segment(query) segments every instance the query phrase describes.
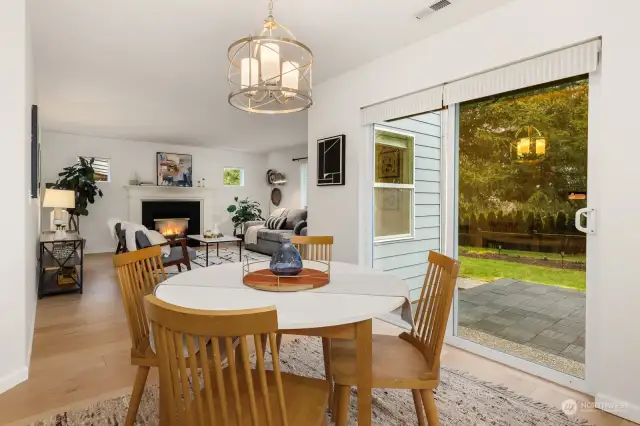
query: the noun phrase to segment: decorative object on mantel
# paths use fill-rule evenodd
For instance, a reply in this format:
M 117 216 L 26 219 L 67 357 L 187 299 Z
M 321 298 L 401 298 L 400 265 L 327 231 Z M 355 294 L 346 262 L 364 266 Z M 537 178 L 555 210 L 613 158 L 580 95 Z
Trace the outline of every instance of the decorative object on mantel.
M 70 215 L 69 222 L 69 228 L 73 231 L 79 232 L 79 220 L 80 216 L 88 216 L 88 205 L 95 202 L 96 196 L 103 197 L 103 193 L 96 184 L 95 179 L 95 172 L 93 168 L 94 158 L 89 158 L 79 157 L 77 163 L 71 166 L 66 167 L 58 174 L 59 178 L 52 188 L 71 190 L 75 192 L 75 207 L 68 209 Z
M 280 205 L 282 198 L 282 193 L 280 189 L 276 187 L 272 189 L 271 194 L 271 203 L 276 207 Z
M 238 227 L 242 230 L 244 223 L 251 221 L 259 221 L 264 220 L 262 216 L 262 211 L 258 202 L 250 200 L 248 197 L 240 201 L 238 197 L 234 197 L 234 201 L 238 204 L 232 204 L 226 209 L 229 213 L 233 214 L 232 219 L 234 226 L 234 236 L 236 236 Z
M 264 27 L 259 36 L 249 36 L 236 41 L 228 48 L 228 58 L 229 62 L 228 81 L 231 89 L 227 99 L 231 105 L 243 111 L 266 114 L 282 114 L 298 112 L 308 109 L 312 104 L 312 70 L 313 54 L 307 46 L 297 40 L 289 30 L 275 21 L 273 14 L 273 0 L 269 0 L 269 16 L 264 22 Z
M 346 138 L 344 134 L 332 137 L 318 140 L 317 157 L 317 186 L 326 186 L 345 185 L 345 146 Z
M 54 239 L 57 240 L 64 240 L 66 237 L 66 233 L 65 229 L 66 225 L 63 209 L 75 209 L 75 193 L 71 190 L 63 190 L 50 188 L 46 188 L 43 204 L 42 208 L 54 208 L 53 215 L 54 215 L 53 222 L 56 228 Z
M 162 186 L 192 187 L 193 183 L 192 156 L 188 154 L 181 154 L 157 152 L 157 185 Z

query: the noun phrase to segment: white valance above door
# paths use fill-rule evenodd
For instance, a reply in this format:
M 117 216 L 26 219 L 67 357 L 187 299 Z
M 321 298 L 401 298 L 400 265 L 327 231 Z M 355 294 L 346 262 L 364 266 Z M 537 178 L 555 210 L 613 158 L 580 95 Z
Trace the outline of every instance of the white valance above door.
M 539 85 L 594 72 L 598 69 L 601 46 L 601 39 L 593 40 L 480 73 L 471 76 L 362 108 L 361 119 L 363 126 L 406 117 L 440 109 L 445 106 Z
M 601 40 L 594 40 L 588 42 L 488 71 L 446 84 L 443 93 L 443 105 L 450 105 L 547 83 L 593 72 L 597 69 L 601 44 Z
M 362 124 L 367 125 L 375 123 L 380 123 L 388 120 L 400 118 L 435 110 L 442 109 L 442 101 L 443 85 L 435 87 L 370 106 L 362 109 Z

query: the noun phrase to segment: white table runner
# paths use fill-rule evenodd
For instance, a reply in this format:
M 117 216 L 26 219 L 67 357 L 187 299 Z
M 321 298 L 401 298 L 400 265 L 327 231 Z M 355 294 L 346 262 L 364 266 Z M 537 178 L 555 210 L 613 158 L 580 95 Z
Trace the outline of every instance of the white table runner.
M 403 297 L 404 301 L 401 310 L 401 319 L 407 323 L 409 327 L 413 328 L 413 321 L 408 288 L 405 282 L 399 278 L 391 274 L 375 270 L 367 267 L 339 262 L 331 262 L 330 284 L 319 288 L 305 291 L 305 293 L 322 293 L 392 297 Z M 173 286 L 210 287 L 246 290 L 250 288 L 242 283 L 242 266 L 239 262 L 207 268 L 198 269 L 172 277 L 157 286 Z

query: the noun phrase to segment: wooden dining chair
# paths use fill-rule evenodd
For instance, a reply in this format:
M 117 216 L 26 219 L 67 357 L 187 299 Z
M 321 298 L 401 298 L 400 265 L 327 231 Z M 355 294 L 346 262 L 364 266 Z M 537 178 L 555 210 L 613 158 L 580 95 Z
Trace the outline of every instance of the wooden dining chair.
M 429 263 L 414 319 L 415 327 L 411 333 L 403 333 L 399 336 L 374 335 L 372 347 L 372 370 L 373 388 L 411 389 L 419 425 L 425 426 L 424 411 L 429 426 L 438 426 L 438 414 L 433 393 L 439 382 L 441 351 L 460 264 L 456 260 L 435 252 L 431 251 L 428 258 Z M 337 406 L 337 426 L 346 425 L 349 403 L 350 387 L 357 385 L 355 347 L 351 341 L 333 339 L 331 357 L 333 376 L 336 386 L 336 400 L 332 403 Z
M 332 261 L 332 256 L 333 236 L 293 236 L 290 241 L 296 248 L 304 260 L 319 261 Z M 331 339 L 327 338 L 322 338 L 323 351 L 324 359 L 325 375 L 328 381 L 331 382 L 332 373 L 331 368 L 331 359 L 330 355 L 331 347 Z M 330 394 L 331 402 L 333 399 L 333 386 L 331 386 Z M 282 335 L 277 334 L 279 349 Z
M 291 242 L 299 252 L 304 260 L 310 260 L 331 261 L 332 259 L 333 236 L 291 236 Z
M 150 368 L 158 365 L 157 357 L 150 345 L 149 332 L 149 327 L 144 308 L 144 296 L 152 293 L 156 285 L 164 281 L 166 277 L 163 265 L 160 245 L 112 256 L 115 268 L 131 338 L 131 364 L 138 367 L 130 402 L 125 421 L 125 426 L 132 426 L 135 420 Z
M 277 425 L 286 426 L 325 425 L 329 389 L 326 381 L 298 376 L 281 372 L 275 337 L 278 326 L 277 313 L 274 307 L 235 311 L 208 311 L 189 309 L 169 304 L 151 295 L 145 297 L 145 306 L 155 338 L 160 362 L 161 385 L 166 405 L 164 415 L 171 425 L 182 426 L 204 426 Z M 229 367 L 223 368 L 220 353 L 224 347 L 229 353 L 232 349 L 232 338 L 239 336 L 239 357 L 229 357 Z M 263 337 L 267 340 L 272 351 L 273 369 L 266 370 L 264 359 Z M 255 345 L 256 353 L 255 362 L 256 368 L 252 370 L 249 353 L 251 342 Z M 212 351 L 197 351 L 197 347 L 204 347 L 206 338 L 210 338 Z

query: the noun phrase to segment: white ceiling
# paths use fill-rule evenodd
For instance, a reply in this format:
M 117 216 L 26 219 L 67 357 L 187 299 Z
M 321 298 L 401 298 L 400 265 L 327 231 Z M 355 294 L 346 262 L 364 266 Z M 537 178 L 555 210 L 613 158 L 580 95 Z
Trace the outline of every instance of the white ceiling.
M 237 150 L 262 151 L 305 143 L 307 136 L 307 113 L 278 116 L 253 115 L 233 109 L 227 102 L 227 47 L 236 39 L 258 32 L 267 13 L 268 0 L 30 0 L 29 13 L 34 49 L 38 96 L 41 109 L 41 123 L 44 130 L 137 140 L 206 146 Z M 414 19 L 415 13 L 435 2 L 427 0 L 276 0 L 273 15 L 314 51 L 314 80 L 316 84 L 510 0 L 452 0 L 452 5 L 422 20 Z

